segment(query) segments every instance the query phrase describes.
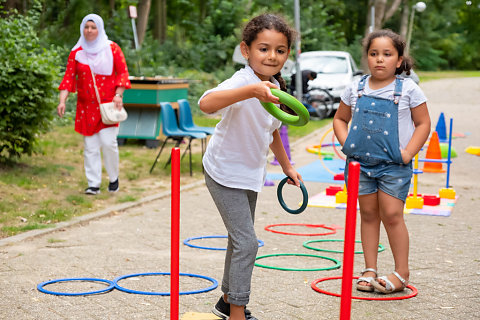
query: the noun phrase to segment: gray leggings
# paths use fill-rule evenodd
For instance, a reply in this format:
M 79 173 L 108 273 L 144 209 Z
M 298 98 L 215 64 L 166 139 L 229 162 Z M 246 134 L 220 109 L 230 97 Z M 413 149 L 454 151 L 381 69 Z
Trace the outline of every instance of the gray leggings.
M 224 272 L 221 289 L 223 293 L 228 294 L 228 302 L 240 306 L 248 304 L 249 300 L 252 273 L 258 249 L 258 243 L 254 228 L 254 217 L 257 198 L 257 192 L 249 190 L 231 188 L 223 186 L 214 181 L 209 175 L 205 173 L 205 179 L 207 187 L 213 199 L 222 218 L 228 233 L 228 241 L 224 268 Z

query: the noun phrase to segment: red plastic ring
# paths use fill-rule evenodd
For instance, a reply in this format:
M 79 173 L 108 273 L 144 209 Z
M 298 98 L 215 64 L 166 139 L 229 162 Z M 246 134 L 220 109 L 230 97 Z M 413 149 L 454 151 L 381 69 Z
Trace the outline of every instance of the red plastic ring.
M 414 297 L 418 294 L 418 290 L 410 284 L 405 287 L 409 289 L 413 292 L 405 296 L 397 296 L 375 297 L 366 297 L 352 296 L 351 299 L 368 300 L 386 301 L 391 300 L 399 300 L 408 299 Z M 312 289 L 318 292 L 337 297 L 341 297 L 341 294 L 329 292 L 330 291 L 323 290 L 317 287 L 316 284 L 325 281 L 329 280 L 342 279 L 342 276 L 336 277 L 330 277 L 322 278 L 314 280 L 311 284 Z M 354 277 L 351 279 L 357 279 L 360 277 Z
M 267 231 L 286 235 L 305 236 L 319 236 L 335 234 L 336 233 L 336 229 L 331 227 L 328 227 L 322 224 L 318 225 L 313 224 L 291 223 L 286 223 L 284 224 L 275 224 L 269 225 L 264 228 Z M 323 228 L 328 230 L 332 230 L 330 232 L 320 233 L 309 233 L 311 234 L 296 233 L 284 232 L 271 229 L 271 228 L 276 226 L 305 226 L 311 228 Z
M 336 148 L 335 139 L 335 134 L 332 134 L 332 146 L 335 153 L 339 158 L 345 161 L 346 159 L 346 157 L 341 155 L 337 150 Z

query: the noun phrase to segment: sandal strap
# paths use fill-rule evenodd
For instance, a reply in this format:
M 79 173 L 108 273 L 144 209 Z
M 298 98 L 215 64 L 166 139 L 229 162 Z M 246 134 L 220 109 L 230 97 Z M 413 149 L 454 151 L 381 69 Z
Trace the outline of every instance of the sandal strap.
M 404 286 L 406 286 L 406 280 L 402 277 L 395 271 L 393 271 L 393 274 L 401 281 Z
M 371 272 L 375 273 L 376 276 L 377 274 L 377 270 L 372 268 L 366 268 L 361 271 L 361 275 L 362 275 L 367 272 Z
M 373 277 L 359 277 L 357 280 L 357 284 L 361 282 L 365 282 L 369 283 L 375 278 Z
M 396 288 L 394 284 L 389 280 L 387 276 L 382 276 L 377 279 L 379 279 L 383 280 L 385 283 L 385 287 L 384 285 L 385 290 L 390 291 L 395 291 Z

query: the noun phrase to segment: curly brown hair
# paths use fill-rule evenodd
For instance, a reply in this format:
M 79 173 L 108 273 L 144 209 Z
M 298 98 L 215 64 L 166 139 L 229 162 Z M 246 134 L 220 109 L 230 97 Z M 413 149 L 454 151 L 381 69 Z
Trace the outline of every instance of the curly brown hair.
M 243 30 L 242 35 L 242 40 L 248 47 L 256 38 L 259 33 L 266 29 L 270 30 L 274 30 L 284 34 L 287 39 L 288 47 L 290 49 L 298 33 L 292 28 L 288 24 L 283 17 L 277 14 L 265 13 L 255 17 L 249 21 Z M 274 78 L 279 82 L 281 90 L 287 92 L 287 85 L 280 72 L 274 75 Z M 291 114 L 295 114 L 292 110 L 281 103 L 280 107 L 282 110 Z
M 406 45 L 406 42 L 403 37 L 389 29 L 383 29 L 374 31 L 364 38 L 363 42 L 364 50 L 367 55 L 370 48 L 371 44 L 374 39 L 379 38 L 386 37 L 391 39 L 394 47 L 396 48 L 399 57 L 403 57 L 403 61 L 399 68 L 397 68 L 395 74 L 401 74 L 405 71 L 407 75 L 410 75 L 410 71 L 412 68 L 414 63 L 412 58 L 404 54 L 405 49 Z

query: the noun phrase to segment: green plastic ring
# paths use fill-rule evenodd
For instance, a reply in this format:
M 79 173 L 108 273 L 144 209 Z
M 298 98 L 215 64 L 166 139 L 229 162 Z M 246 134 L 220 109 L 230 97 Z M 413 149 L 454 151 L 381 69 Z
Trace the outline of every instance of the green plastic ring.
M 304 242 L 303 245 L 306 248 L 318 251 L 336 253 L 342 253 L 345 251 L 341 250 L 335 250 L 323 249 L 309 246 L 308 244 L 310 243 L 321 242 L 344 242 L 344 240 L 338 239 L 321 239 L 319 240 L 312 240 Z M 385 248 L 382 244 L 378 244 L 378 252 L 381 252 L 385 250 Z M 363 254 L 363 251 L 356 251 L 353 253 L 358 254 Z M 360 239 L 355 241 L 357 243 L 361 243 Z
M 341 264 L 339 260 L 333 258 L 322 256 L 310 254 L 294 253 L 280 253 L 278 254 L 272 254 L 264 255 L 256 257 L 256 261 L 257 260 L 269 257 L 284 256 L 299 256 L 312 257 L 329 260 L 335 263 L 335 265 L 330 267 L 318 268 L 308 268 L 304 269 L 298 268 L 293 268 L 277 267 L 266 265 L 260 264 L 255 261 L 255 266 L 271 269 L 287 271 L 323 271 L 337 269 L 341 267 Z
M 261 102 L 262 106 L 273 116 L 284 123 L 289 125 L 298 126 L 302 126 L 309 122 L 310 117 L 309 113 L 305 106 L 293 96 L 281 90 L 272 88 L 271 90 L 272 94 L 278 97 L 281 103 L 286 105 L 292 109 L 297 115 L 292 115 L 287 113 L 280 109 L 274 104 L 270 102 Z
M 279 202 L 283 209 L 289 213 L 294 214 L 298 214 L 304 211 L 307 206 L 308 202 L 308 193 L 306 188 L 304 184 L 300 181 L 300 188 L 302 192 L 303 197 L 303 201 L 301 206 L 297 209 L 292 209 L 288 207 L 284 201 L 282 193 L 283 187 L 288 180 L 289 179 L 293 181 L 294 180 L 288 177 L 285 177 L 279 184 L 277 188 L 277 197 Z

